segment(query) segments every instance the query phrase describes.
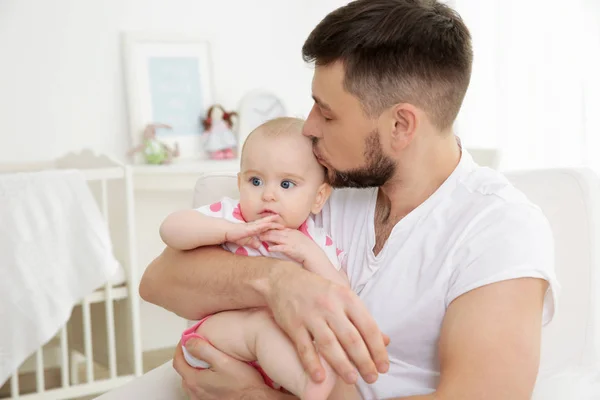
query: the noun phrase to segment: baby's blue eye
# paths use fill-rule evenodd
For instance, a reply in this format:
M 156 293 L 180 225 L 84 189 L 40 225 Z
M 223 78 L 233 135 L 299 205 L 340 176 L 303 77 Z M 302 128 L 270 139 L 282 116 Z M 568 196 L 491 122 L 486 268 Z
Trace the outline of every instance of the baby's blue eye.
M 254 177 L 250 179 L 250 182 L 255 186 L 260 186 L 262 184 L 262 180 L 260 178 Z
M 285 189 L 287 189 L 291 188 L 295 186 L 295 183 L 292 182 L 288 180 L 285 180 L 281 182 L 281 187 Z

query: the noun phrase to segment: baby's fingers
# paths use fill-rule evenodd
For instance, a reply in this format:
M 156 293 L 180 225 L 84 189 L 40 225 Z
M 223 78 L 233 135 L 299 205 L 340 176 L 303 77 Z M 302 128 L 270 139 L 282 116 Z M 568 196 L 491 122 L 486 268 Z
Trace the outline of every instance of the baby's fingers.
M 287 242 L 287 237 L 288 237 L 285 231 L 286 230 L 270 230 L 265 232 L 260 235 L 260 240 L 261 240 L 274 243 L 279 244 Z
M 258 219 L 253 222 L 261 224 L 264 223 L 269 223 L 277 221 L 280 218 L 279 215 L 275 214 Z
M 276 245 L 272 246 L 269 246 L 269 251 L 274 252 L 286 253 L 288 249 L 287 246 L 283 245 Z
M 250 239 L 249 237 L 246 245 L 254 249 L 259 249 L 261 245 L 261 243 L 258 239 L 257 237 L 251 237 Z
M 287 229 L 283 224 L 275 222 L 270 225 L 269 229 L 268 229 L 265 231 L 272 230 L 282 230 Z
M 261 223 L 256 225 L 254 229 L 253 230 L 256 235 L 272 230 L 284 229 L 283 225 L 280 224 L 275 222 L 263 222 Z

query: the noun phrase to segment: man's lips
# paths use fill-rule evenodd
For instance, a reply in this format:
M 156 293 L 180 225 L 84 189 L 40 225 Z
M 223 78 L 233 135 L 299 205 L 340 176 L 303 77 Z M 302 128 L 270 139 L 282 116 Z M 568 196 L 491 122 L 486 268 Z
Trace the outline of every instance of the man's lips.
M 313 150 L 313 153 L 315 157 L 319 163 L 324 164 L 324 160 L 322 156 L 321 156 L 317 150 Z

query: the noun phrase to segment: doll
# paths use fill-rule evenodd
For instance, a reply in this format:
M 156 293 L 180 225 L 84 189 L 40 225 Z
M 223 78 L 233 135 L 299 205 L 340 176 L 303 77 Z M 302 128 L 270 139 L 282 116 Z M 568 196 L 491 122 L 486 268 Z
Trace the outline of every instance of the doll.
M 226 112 L 222 106 L 217 104 L 210 107 L 207 112 L 207 117 L 201 121 L 205 130 L 204 135 L 208 136 L 205 142 L 204 147 L 208 153 L 210 159 L 217 160 L 230 159 L 235 158 L 234 150 L 237 146 L 237 139 L 232 130 L 233 126 L 232 117 L 237 117 L 238 113 L 234 112 Z
M 129 151 L 127 155 L 132 156 L 136 153 L 142 151 L 146 163 L 151 164 L 167 164 L 171 163 L 172 159 L 179 156 L 179 148 L 176 142 L 173 149 L 156 139 L 156 129 L 159 128 L 172 129 L 171 126 L 164 124 L 148 124 L 144 130 L 143 135 L 143 143 Z

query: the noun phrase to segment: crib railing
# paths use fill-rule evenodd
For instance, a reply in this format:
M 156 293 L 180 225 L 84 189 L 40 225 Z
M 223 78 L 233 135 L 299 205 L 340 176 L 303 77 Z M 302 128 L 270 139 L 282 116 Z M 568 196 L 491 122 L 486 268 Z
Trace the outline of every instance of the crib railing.
M 137 268 L 135 245 L 133 194 L 130 169 L 104 157 L 99 161 L 108 160 L 107 167 L 81 168 L 97 200 L 99 208 L 110 227 L 109 202 L 110 198 L 109 183 L 114 182 L 122 193 L 121 201 L 115 202 L 122 206 L 122 217 L 112 218 L 120 222 L 121 227 L 115 230 L 124 235 L 126 251 L 120 261 L 124 268 L 126 276 L 125 282 L 115 286 L 110 282 L 82 299 L 74 308 L 70 319 L 50 342 L 37 350 L 11 377 L 0 391 L 0 398 L 23 399 L 68 399 L 100 393 L 121 385 L 142 373 L 142 361 Z M 80 364 L 85 365 L 85 382 L 80 382 Z M 71 168 L 67 161 L 58 166 L 62 168 Z M 81 158 L 75 158 L 75 167 L 80 167 Z M 60 369 L 60 375 L 48 373 Z M 29 378 L 26 385 L 23 378 Z M 100 376 L 96 376 L 96 371 L 100 372 Z

